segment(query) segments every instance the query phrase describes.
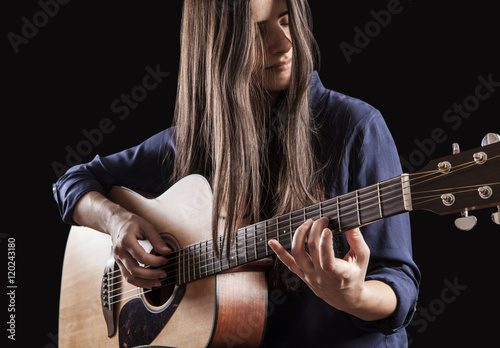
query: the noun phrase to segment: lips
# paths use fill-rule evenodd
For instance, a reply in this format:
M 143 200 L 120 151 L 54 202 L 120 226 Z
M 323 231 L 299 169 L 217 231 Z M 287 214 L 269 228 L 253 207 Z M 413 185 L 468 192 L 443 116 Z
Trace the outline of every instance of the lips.
M 269 67 L 266 67 L 266 70 L 271 70 L 284 71 L 290 68 L 292 63 L 292 58 L 289 59 L 278 63 Z

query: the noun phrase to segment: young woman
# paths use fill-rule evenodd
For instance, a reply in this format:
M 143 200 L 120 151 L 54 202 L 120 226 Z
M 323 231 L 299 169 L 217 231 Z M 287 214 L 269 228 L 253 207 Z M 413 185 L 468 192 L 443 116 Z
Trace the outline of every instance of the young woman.
M 139 263 L 159 267 L 165 263 L 165 258 L 145 253 L 136 240 L 147 239 L 161 256 L 170 252 L 151 223 L 109 201 L 105 196 L 112 185 L 119 185 L 159 194 L 184 176 L 195 173 L 202 174 L 211 182 L 214 195 L 212 216 L 214 236 L 217 232 L 217 221 L 224 215 L 223 233 L 228 246 L 234 241 L 232 233 L 243 221 L 257 222 L 400 175 L 401 170 L 395 145 L 380 113 L 364 102 L 324 88 L 315 69 L 317 52 L 311 29 L 311 19 L 307 0 L 185 0 L 181 33 L 181 54 L 174 127 L 158 134 L 136 147 L 71 168 L 53 187 L 64 221 L 87 226 L 111 234 L 116 261 L 128 282 L 141 287 L 156 287 L 166 275 L 162 269 L 142 268 Z M 297 229 L 290 253 L 276 241 L 268 242 L 279 258 L 268 274 L 270 288 L 286 289 L 286 299 L 277 303 L 268 319 L 263 345 L 271 347 L 314 346 L 356 347 L 407 346 L 405 328 L 411 319 L 416 304 L 420 274 L 412 259 L 409 219 L 407 215 L 398 215 L 361 228 L 352 230 L 335 240 L 327 227 L 329 219 L 309 220 Z

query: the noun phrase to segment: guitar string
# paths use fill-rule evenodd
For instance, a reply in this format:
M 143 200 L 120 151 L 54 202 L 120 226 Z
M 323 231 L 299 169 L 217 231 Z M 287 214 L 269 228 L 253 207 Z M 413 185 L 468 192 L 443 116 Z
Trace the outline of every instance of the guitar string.
M 207 258 L 212 259 L 212 269 L 217 269 L 219 270 L 225 266 L 226 260 L 216 260 L 213 255 L 213 251 L 209 252 L 204 252 L 198 255 L 198 259 L 202 260 L 201 257 Z M 255 238 L 251 238 L 252 242 L 247 244 L 247 248 L 253 249 L 255 250 L 256 248 L 261 249 L 265 245 L 265 241 L 261 238 L 260 240 L 256 240 L 258 236 L 258 231 L 263 232 L 262 228 L 258 229 L 252 229 L 251 233 L 254 233 Z M 330 213 L 337 212 L 336 207 L 332 206 L 329 206 L 324 208 L 319 211 L 316 209 L 308 214 L 308 217 L 315 218 L 320 215 L 326 216 Z M 302 214 L 299 216 L 295 216 L 290 219 L 290 222 L 287 222 L 287 227 L 291 225 L 293 231 L 300 226 L 304 221 L 304 217 Z M 115 288 L 109 291 L 115 295 L 109 296 L 109 298 L 113 298 L 130 292 L 137 291 L 137 288 L 129 290 L 125 292 L 114 294 L 122 289 L 121 287 L 115 287 L 118 285 L 125 282 L 122 277 L 122 280 L 113 284 Z M 169 258 L 170 263 L 158 269 L 165 269 L 171 267 L 175 267 L 181 262 L 176 262 L 172 263 L 172 258 Z M 173 274 L 174 275 L 167 275 L 167 277 L 162 280 L 162 282 L 169 281 L 175 279 L 177 279 L 177 275 Z M 117 275 L 108 279 L 113 280 L 121 276 L 119 268 L 113 272 L 109 272 Z M 392 197 L 394 198 L 382 200 L 383 204 L 395 199 L 399 199 L 401 197 Z M 195 267 L 198 266 L 202 263 L 197 261 L 191 266 Z M 398 183 L 395 185 L 400 186 L 402 181 L 397 177 Z M 170 282 L 165 285 L 161 286 L 169 286 L 175 284 Z M 378 205 L 378 196 L 370 200 L 377 199 L 377 203 L 372 206 Z M 343 209 L 352 207 L 348 204 L 346 207 L 342 207 Z M 401 190 L 396 190 L 390 191 L 390 193 L 397 192 Z M 265 231 L 266 236 L 269 235 L 270 231 Z M 173 258 L 179 258 L 182 256 L 178 255 Z M 207 274 L 209 270 L 205 270 L 204 274 Z M 209 265 L 206 265 L 205 268 L 209 268 Z M 191 246 L 187 246 L 183 248 L 188 248 Z M 179 254 L 177 249 L 175 253 Z M 216 267 L 215 263 L 219 263 Z M 134 295 L 134 297 L 138 295 Z M 126 299 L 122 299 L 122 301 Z M 219 240 L 220 243 L 220 237 Z M 266 252 L 267 255 L 267 249 Z
M 212 274 L 207 274 L 207 271 L 204 271 L 201 269 L 210 267 L 210 265 L 206 263 L 207 260 L 202 261 L 203 254 L 195 254 L 191 259 L 194 263 L 190 262 L 190 267 L 199 268 L 198 272 L 193 272 L 194 276 L 193 281 Z M 461 189 L 462 190 L 453 191 L 454 194 L 469 192 L 477 190 L 475 186 L 465 186 L 456 189 Z M 441 199 L 440 195 L 431 195 L 429 196 L 418 197 L 417 199 L 431 201 L 429 200 Z M 225 260 L 213 260 L 211 269 L 220 269 L 220 266 L 214 266 L 214 262 L 222 262 L 224 263 L 223 267 L 227 265 L 229 261 Z M 264 245 L 264 241 L 260 241 L 256 243 L 258 244 L 262 242 L 258 248 L 262 248 Z M 273 231 L 268 231 L 267 235 L 271 234 L 274 239 L 275 235 Z M 319 212 L 312 213 L 312 217 L 319 216 Z M 500 185 L 500 181 L 499 183 L 492 183 L 487 185 Z M 162 280 L 164 281 L 169 279 L 168 276 Z M 169 267 L 178 266 L 174 264 Z M 265 254 L 269 254 L 266 249 Z M 290 243 L 289 238 L 286 242 Z M 202 273 L 205 273 L 205 276 L 201 275 Z M 258 254 L 262 253 L 260 251 L 259 250 Z M 196 273 L 200 274 L 198 277 Z M 170 278 L 174 277 L 173 274 Z M 298 223 L 302 224 L 302 221 Z M 295 225 L 299 225 L 296 222 Z M 197 259 L 201 261 L 197 261 Z
M 311 207 L 320 204 L 316 204 L 309 207 L 303 208 L 302 210 L 298 210 L 288 214 L 282 216 L 289 215 L 291 218 L 292 224 L 294 224 L 298 221 L 302 221 L 303 216 L 303 211 L 311 208 Z M 336 198 L 333 198 L 321 203 L 323 212 L 332 212 L 331 209 L 336 209 L 336 206 L 331 206 L 332 202 L 336 204 Z M 245 232 L 250 231 L 250 233 L 261 232 L 263 228 L 251 228 L 258 224 L 263 224 L 266 222 L 259 222 L 259 223 L 247 226 L 238 230 L 239 231 L 245 230 Z M 339 202 L 343 204 L 342 209 L 347 209 L 351 208 L 354 204 L 350 204 L 344 205 L 348 202 L 355 200 L 355 198 Z M 398 182 L 383 189 L 387 189 L 395 186 L 400 187 L 401 183 L 401 178 L 395 178 L 390 180 L 393 180 Z M 180 254 L 179 256 L 170 257 L 169 262 L 176 261 L 176 258 L 180 258 Z M 267 228 L 274 228 L 278 223 L 274 224 L 267 224 Z M 400 189 L 394 190 L 383 194 L 389 194 L 394 193 L 400 191 Z M 367 195 L 373 194 L 371 192 L 365 194 L 359 195 L 359 199 L 360 198 Z M 344 218 L 349 215 L 354 213 L 349 212 L 344 214 Z M 374 200 L 378 199 L 378 197 L 374 197 L 369 200 Z M 254 245 L 247 245 L 248 247 L 252 247 Z M 292 217 L 292 214 L 297 214 L 297 215 Z M 186 248 L 192 245 L 190 245 L 183 247 Z M 119 272 L 119 269 L 114 272 Z M 268 221 L 273 219 L 271 217 Z M 366 202 L 360 202 L 361 204 Z
M 198 272 L 199 276 L 196 275 L 196 271 L 193 271 L 193 280 L 191 281 L 197 280 L 209 275 L 207 270 L 203 271 L 201 268 L 207 268 L 208 270 L 209 265 L 207 265 L 206 258 L 206 253 L 205 255 L 201 254 L 195 254 L 192 258 L 192 260 L 189 256 L 188 265 L 191 266 L 189 261 L 193 261 L 195 262 L 191 265 L 196 269 L 197 266 L 199 269 Z M 210 268 L 217 268 L 221 271 L 223 267 L 227 267 L 228 262 L 230 265 L 230 261 L 226 260 L 225 261 L 223 265 L 220 259 L 218 267 L 215 267 L 214 261 L 212 259 L 212 267 Z M 316 215 L 320 215 L 321 216 L 323 212 L 322 210 L 318 211 L 314 210 L 312 216 L 310 212 L 311 217 L 316 217 Z M 274 232 L 269 232 L 265 229 L 265 235 L 267 241 L 268 234 Z M 202 257 L 205 256 L 205 262 L 203 262 L 205 265 L 201 267 L 202 261 Z M 261 239 L 255 244 L 259 244 L 261 241 L 263 244 L 266 242 Z M 425 199 L 432 196 L 427 196 L 425 197 L 421 197 L 416 199 Z M 190 282 L 191 280 L 191 276 L 192 275 L 188 274 L 188 282 Z M 266 244 L 266 250 L 265 252 L 267 256 L 269 253 Z M 121 289 L 119 288 L 113 290 L 113 292 L 118 291 Z M 169 279 L 168 275 L 167 278 L 163 279 L 163 281 L 169 280 Z M 176 264 L 169 266 L 172 267 L 176 266 Z M 201 275 L 204 271 L 205 275 L 205 276 Z M 169 278 L 176 277 L 175 275 L 174 275 Z M 262 246 L 258 246 L 259 250 Z M 293 225 L 294 225 L 298 224 L 294 222 Z M 201 261 L 196 261 L 196 258 Z M 454 193 L 460 193 L 460 191 L 457 192 Z M 303 221 L 299 221 L 300 224 Z M 274 234 L 272 234 L 272 237 L 274 237 Z M 497 184 L 498 183 L 494 183 L 493 185 Z M 212 254 L 210 257 L 213 258 Z M 433 199 L 437 198 L 436 196 L 435 198 L 431 198 Z M 487 185 L 491 185 L 493 184 L 489 184 Z M 290 241 L 287 242 L 290 243 Z M 114 283 L 117 284 L 119 283 Z
M 206 255 L 210 255 L 210 258 L 214 258 L 212 252 L 208 253 L 200 253 L 196 254 L 196 244 L 194 244 L 193 247 L 195 254 L 192 258 L 188 254 L 188 261 L 187 259 L 188 267 L 192 267 L 191 266 L 196 268 L 197 266 L 201 265 L 202 261 L 202 257 L 204 257 L 205 262 L 205 266 L 202 266 L 206 268 L 210 267 L 206 264 Z M 329 211 L 329 207 L 325 208 L 321 206 L 327 202 L 323 202 L 322 204 L 318 204 L 319 208 L 319 213 L 316 209 L 311 212 L 307 213 L 311 218 L 315 218 L 318 214 L 320 216 L 323 215 L 328 215 Z M 248 247 L 252 248 L 252 247 L 256 248 L 260 248 L 262 247 L 257 244 L 263 243 L 263 247 L 265 243 L 266 250 L 265 253 L 269 255 L 267 243 L 263 239 L 262 237 L 258 239 L 260 240 L 253 243 L 256 245 L 247 245 L 247 249 Z M 268 224 L 264 226 L 264 235 L 267 241 L 270 238 L 267 238 L 269 233 L 273 233 L 272 231 L 268 233 L 267 228 L 269 227 L 273 227 L 279 224 L 279 220 L 278 219 L 276 225 L 270 225 Z M 223 267 L 227 267 L 228 262 L 230 266 L 230 261 L 228 260 L 224 260 L 221 262 L 222 260 L 218 260 L 219 265 L 215 268 L 222 269 Z M 199 277 L 197 276 L 195 271 L 193 271 L 193 278 L 194 276 L 193 282 L 197 278 L 198 278 L 204 277 L 200 274 L 204 271 L 199 266 L 200 270 L 198 272 L 200 275 Z M 395 182 L 396 180 L 398 181 L 395 185 L 399 187 L 400 183 L 401 184 L 399 176 L 398 178 L 394 178 Z M 172 264 L 174 265 L 170 264 L 162 268 L 172 267 L 177 266 L 177 263 Z M 417 178 L 421 178 L 425 176 L 421 173 L 417 173 Z M 299 219 L 299 223 L 300 225 L 303 221 L 301 216 L 299 217 L 298 215 L 297 219 Z M 292 221 L 296 218 L 292 218 L 291 224 L 295 226 L 298 222 Z M 441 174 L 441 172 L 439 171 L 430 171 L 431 175 L 433 173 L 437 173 Z M 346 201 L 340 203 L 344 203 L 357 198 L 355 196 L 354 198 L 346 200 Z M 414 186 L 419 183 L 416 183 L 414 179 L 411 186 Z M 375 197 L 370 199 L 367 201 L 378 199 L 378 197 Z M 192 276 L 188 273 L 188 281 L 191 281 L 190 277 Z M 261 231 L 262 231 L 262 228 L 258 229 L 255 229 L 256 232 Z M 343 209 L 351 207 L 349 205 L 345 207 L 343 207 Z M 356 202 L 356 205 L 363 203 L 361 202 Z M 256 239 L 257 235 L 257 234 L 251 239 Z M 358 195 L 358 199 L 364 195 L 362 195 Z M 279 233 L 275 236 L 279 239 Z M 206 269 L 204 272 L 206 275 L 208 272 Z M 118 291 L 121 289 L 119 288 L 113 291 Z M 214 266 L 214 261 L 212 261 L 212 266 Z M 353 214 L 358 214 L 357 212 L 353 212 Z M 367 218 L 366 213 L 364 219 L 366 219 Z M 372 194 L 371 192 L 367 194 L 365 194 L 365 195 Z M 349 215 L 345 213 L 344 218 L 344 220 L 346 215 Z M 470 162 L 474 165 L 476 163 L 472 162 Z M 168 279 L 168 276 L 164 279 L 164 280 Z M 302 210 L 307 210 L 307 207 Z M 201 261 L 196 261 L 196 258 Z M 238 255 L 234 255 L 233 258 L 237 256 Z M 372 220 L 371 216 L 369 220 Z M 272 234 L 272 237 L 274 237 L 274 234 Z M 238 262 L 236 259 L 236 263 L 238 264 Z M 118 270 L 114 272 L 119 272 L 119 270 Z M 114 284 L 119 284 L 119 282 L 118 282 Z M 185 262 L 187 260 L 184 260 L 184 264 Z M 192 265 L 190 264 L 194 261 Z M 396 199 L 398 198 L 400 197 L 396 197 Z M 283 233 L 287 233 L 286 231 Z M 180 254 L 178 257 L 180 258 Z M 114 276 L 113 278 L 110 279 L 114 279 Z M 390 191 L 393 192 L 395 191 Z M 428 197 L 423 197 L 426 198 Z M 317 205 L 312 205 L 315 206 Z M 334 208 L 336 207 L 331 207 Z M 377 215 L 372 215 L 375 216 Z M 189 254 L 189 249 L 188 252 Z
M 154 290 L 156 290 L 159 288 L 145 290 L 139 287 L 135 287 L 129 290 L 109 296 L 108 295 L 109 300 L 119 296 L 122 296 L 131 292 L 138 292 L 135 295 L 128 297 L 120 299 L 121 300 L 111 302 L 110 305 L 124 301 L 142 295 L 146 294 Z M 176 275 L 172 275 L 162 279 L 162 284 L 161 288 L 168 286 L 177 285 L 176 279 L 179 277 Z M 200 275 L 198 278 L 194 271 L 194 279 L 187 282 L 187 283 L 202 279 L 213 274 L 206 274 L 205 276 L 201 276 L 202 272 L 200 267 Z M 432 196 L 427 196 L 417 198 L 419 199 L 427 199 L 427 201 L 431 201 L 436 199 L 440 199 L 440 196 L 430 195 Z M 454 191 L 454 193 L 460 193 L 474 191 L 477 189 L 475 187 L 471 189 L 466 189 L 458 191 Z M 111 289 L 113 293 L 122 289 L 122 288 Z M 202 261 L 196 263 L 192 266 L 202 265 Z M 500 185 L 500 182 L 489 184 L 492 185 Z M 205 265 L 201 267 L 208 267 L 205 263 Z M 216 269 L 221 267 L 211 267 Z M 466 185 L 464 188 L 468 188 Z M 285 243 L 284 247 L 287 245 Z M 175 280 L 173 282 L 169 281 Z M 164 284 L 165 282 L 169 283 Z M 219 272 L 221 271 L 219 268 Z M 319 215 L 319 213 L 316 214 Z M 287 242 L 290 243 L 290 241 Z
M 303 223 L 303 212 L 317 205 L 320 208 L 316 208 L 311 212 L 305 213 L 311 217 L 317 217 L 317 210 L 320 209 L 320 215 L 326 216 L 337 211 L 336 205 L 338 204 L 336 198 L 332 198 L 319 204 L 315 204 L 309 207 L 293 212 L 295 214 L 301 214 L 293 217 L 291 213 L 287 214 L 292 218 L 289 218 L 290 222 L 286 221 L 286 225 L 295 225 L 298 223 Z M 366 209 L 379 205 L 378 196 L 371 197 L 367 200 L 363 200 L 364 195 L 365 196 L 371 195 L 375 193 L 370 191 L 369 193 L 363 193 L 358 195 L 358 202 L 356 202 L 356 197 L 351 198 L 340 202 L 343 206 L 340 208 L 345 209 L 349 209 L 357 205 L 365 204 L 370 201 L 376 201 L 375 203 L 364 207 Z M 401 191 L 401 177 L 396 177 L 385 182 L 393 181 L 395 183 L 381 189 L 386 190 L 392 187 L 396 187 L 398 189 L 383 193 L 388 196 L 389 194 Z M 254 233 L 254 238 L 250 238 L 250 243 L 254 243 L 253 241 L 257 236 L 261 235 L 263 230 L 261 227 L 252 229 L 251 226 L 258 225 L 254 224 L 238 230 L 237 233 L 241 234 L 240 230 L 244 230 L 245 234 L 250 229 L 250 233 Z M 260 224 L 265 224 L 264 229 L 264 233 L 267 233 L 267 229 L 272 229 L 280 224 L 279 217 L 276 219 L 270 219 L 266 221 L 277 220 L 277 223 L 269 224 L 263 222 L 257 223 Z M 357 210 L 341 214 L 341 218 L 348 219 L 350 215 L 358 214 Z M 177 255 L 169 258 L 170 264 L 177 261 L 181 256 L 178 252 Z M 386 203 L 392 200 L 401 198 L 399 197 L 395 197 L 393 198 L 381 200 L 380 203 Z M 438 171 L 430 171 L 426 176 L 421 173 L 418 173 L 420 178 L 436 173 Z M 211 252 L 198 254 L 203 257 L 211 253 Z M 195 245 L 200 243 L 196 243 L 183 248 L 188 248 L 192 246 L 196 249 Z M 253 248 L 254 244 L 247 244 L 247 248 Z M 266 242 L 261 240 L 256 242 L 257 244 Z M 352 201 L 352 204 L 346 204 Z M 367 218 L 365 213 L 364 219 Z M 334 206 L 330 205 L 334 202 Z M 119 272 L 119 269 L 114 272 Z
M 313 207 L 317 205 L 319 208 L 319 212 L 317 208 L 311 212 L 308 213 L 306 212 L 309 216 L 314 217 L 318 215 L 321 216 L 321 215 L 325 215 L 329 214 L 324 212 L 330 208 L 330 207 L 325 208 L 321 206 L 328 202 L 326 201 L 321 204 L 316 204 L 310 207 L 302 209 L 305 211 L 309 208 Z M 189 266 L 197 267 L 198 266 L 202 264 L 201 257 L 204 256 L 209 255 L 206 253 L 202 254 L 194 255 L 192 259 L 190 258 L 189 257 L 188 262 Z M 341 208 L 343 209 L 348 208 L 351 206 L 358 205 L 362 203 L 362 202 L 359 202 L 360 197 L 373 194 L 372 193 L 371 191 L 370 193 L 359 195 L 356 197 L 347 200 L 339 203 L 343 203 L 354 200 L 358 200 L 357 202 L 349 206 L 349 205 Z M 400 186 L 401 184 L 401 179 L 402 178 L 398 177 L 387 181 L 385 182 L 389 182 L 392 180 L 396 181 L 397 179 L 397 183 L 391 186 Z M 267 241 L 268 239 L 268 234 L 274 232 L 268 232 L 266 228 L 273 227 L 273 226 L 273 225 L 266 225 L 265 223 L 264 232 Z M 192 281 L 200 279 L 204 277 L 205 276 L 201 276 L 202 271 L 201 272 L 201 267 L 199 272 L 200 276 L 201 277 L 197 277 L 196 272 L 193 271 L 193 275 L 194 279 Z M 252 247 L 256 247 L 261 241 L 264 245 L 265 244 L 265 240 L 264 242 L 261 237 L 260 240 L 255 242 L 254 245 L 247 245 L 247 249 L 249 246 Z M 219 261 L 217 261 L 221 264 L 215 268 L 223 268 L 221 266 L 226 266 L 228 265 L 230 261 L 226 260 L 225 259 L 224 265 L 222 265 L 222 263 L 220 259 Z M 410 176 L 416 176 L 417 179 L 421 179 L 422 177 L 426 177 L 420 173 L 416 173 L 414 174 L 410 174 Z M 428 176 L 436 173 L 439 174 L 443 174 L 441 171 L 437 170 L 433 171 L 426 172 L 431 174 L 426 176 Z M 414 186 L 422 183 L 429 180 L 424 180 L 426 181 L 418 182 L 412 181 L 411 186 Z M 177 276 L 173 275 L 170 277 L 168 276 L 161 281 L 166 281 L 173 277 L 173 278 L 177 278 Z M 365 203 L 368 201 L 374 200 L 378 200 L 378 196 L 369 199 L 365 201 L 364 202 Z M 425 199 L 430 197 L 432 196 L 426 196 L 424 197 L 411 197 L 422 200 L 420 199 Z M 173 267 L 177 266 L 177 262 L 172 265 L 168 265 L 162 268 Z M 412 192 L 412 196 L 415 194 L 419 194 L 427 192 L 431 192 L 429 191 L 424 191 L 416 193 Z M 464 163 L 466 164 L 460 165 L 465 167 L 469 166 L 469 163 Z M 496 185 L 499 183 L 494 183 L 492 184 L 482 184 L 485 185 Z M 302 217 L 297 216 L 297 218 L 301 220 L 300 223 L 302 223 Z M 474 162 L 470 162 L 471 166 L 477 164 Z M 266 246 L 266 255 L 270 253 L 268 253 L 267 245 Z M 195 261 L 197 257 L 201 261 L 199 262 Z M 113 292 L 120 290 L 119 288 L 117 289 L 113 289 Z M 480 185 L 474 185 L 474 191 L 477 186 L 482 186 Z M 296 222 L 291 222 L 292 225 L 298 224 Z M 191 281 L 189 278 L 192 275 L 188 274 L 188 280 Z M 435 197 L 430 200 L 433 200 L 441 197 Z M 274 226 L 279 225 L 279 221 L 277 221 L 277 222 Z M 194 261 L 194 262 L 191 266 L 190 261 Z M 170 283 L 167 285 L 171 285 L 175 284 L 175 282 L 174 283 Z M 454 168 L 455 170 L 456 171 L 459 166 L 458 166 Z M 138 289 L 133 289 L 129 291 L 135 291 Z M 464 192 L 466 191 L 458 191 L 460 192 L 456 192 L 454 193 Z M 496 156 L 491 158 L 492 159 L 500 156 Z M 205 266 L 202 267 L 209 267 L 207 266 L 205 261 Z M 358 212 L 354 212 L 353 214 L 358 214 Z M 292 217 L 292 221 L 296 218 Z M 209 272 L 205 271 L 205 275 Z M 395 199 L 396 199 L 401 197 L 395 197 Z M 397 191 L 392 191 L 388 193 L 392 192 L 396 192 Z M 383 201 L 387 203 L 387 200 Z M 256 232 L 259 229 L 255 229 Z M 119 273 L 119 270 L 115 271 Z M 113 297 L 114 297 L 118 295 L 114 295 Z M 331 207 L 332 208 L 337 208 L 335 207 Z M 193 246 L 197 244 L 195 242 L 195 244 Z M 331 200 L 335 200 L 335 197 L 334 199 Z M 349 214 L 344 215 L 345 216 Z M 196 249 L 195 246 L 194 249 Z M 471 187 L 473 186 L 468 186 Z M 205 260 L 206 262 L 206 257 Z M 119 283 L 114 283 L 117 284 Z
M 304 211 L 308 209 L 313 209 L 315 210 L 306 213 L 309 218 L 315 218 L 320 215 L 326 216 L 337 212 L 336 199 L 334 198 L 319 204 L 315 204 L 311 206 L 295 211 L 296 216 L 292 216 L 292 213 L 286 214 L 281 217 L 288 215 L 291 217 L 285 222 L 288 228 L 291 224 L 293 230 L 304 222 Z M 243 230 L 247 235 L 247 230 L 254 234 L 254 238 L 250 238 L 250 242 L 246 247 L 253 249 L 256 247 L 259 248 L 265 244 L 265 241 L 261 239 L 254 242 L 264 231 L 266 238 L 271 232 L 266 230 L 276 227 L 280 222 L 277 223 L 269 224 L 259 228 L 252 228 L 255 224 L 238 230 L 240 235 Z M 384 192 L 385 195 L 401 191 L 401 178 L 395 178 L 390 180 L 397 181 L 397 182 L 381 189 L 386 190 L 392 187 L 398 187 L 398 190 L 392 190 L 388 192 Z M 367 200 L 360 200 L 357 204 L 365 204 L 371 201 L 376 201 L 375 203 L 364 207 L 365 209 L 379 205 L 378 196 L 371 197 Z M 169 258 L 169 263 L 162 268 L 172 267 L 177 265 L 176 261 L 182 256 L 177 252 L 175 256 Z M 343 210 L 352 208 L 356 203 L 352 204 L 346 204 L 356 199 L 355 197 L 341 202 Z M 210 254 L 209 258 L 213 258 L 213 251 L 207 252 L 198 253 L 198 257 L 205 257 Z M 381 200 L 381 203 L 386 203 L 400 198 L 399 196 Z M 340 216 L 345 219 L 350 215 L 357 214 L 357 212 L 347 212 Z M 368 195 L 372 195 L 373 192 L 358 195 L 358 199 Z M 184 247 L 184 249 L 200 244 L 196 243 Z M 120 270 L 114 270 L 118 278 Z M 368 218 L 365 213 L 364 219 Z M 263 221 L 257 224 L 264 224 Z M 311 208 L 316 206 L 320 208 Z M 335 205 L 331 205 L 332 201 Z M 276 220 L 272 218 L 268 220 Z M 113 277 L 110 280 L 117 278 Z

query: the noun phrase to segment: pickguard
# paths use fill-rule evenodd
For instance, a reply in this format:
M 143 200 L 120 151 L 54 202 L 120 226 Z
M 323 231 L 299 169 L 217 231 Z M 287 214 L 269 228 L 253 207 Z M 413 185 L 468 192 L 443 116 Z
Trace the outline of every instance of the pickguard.
M 178 287 L 174 293 L 170 304 L 162 312 L 154 313 L 147 309 L 142 300 L 138 298 L 131 300 L 125 304 L 121 310 L 119 317 L 119 346 L 122 348 L 127 348 L 139 346 L 148 345 L 158 336 L 175 312 L 186 291 L 186 285 Z

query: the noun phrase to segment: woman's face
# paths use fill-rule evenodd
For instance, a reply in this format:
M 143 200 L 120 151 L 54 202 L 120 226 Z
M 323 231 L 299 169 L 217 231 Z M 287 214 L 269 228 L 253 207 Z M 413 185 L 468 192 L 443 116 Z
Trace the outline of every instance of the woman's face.
M 264 67 L 258 68 L 263 70 L 263 74 L 264 88 L 271 92 L 278 92 L 288 88 L 291 78 L 291 70 L 293 54 L 289 24 L 288 8 L 286 0 L 253 0 L 253 14 L 257 26 L 262 35 L 263 40 L 264 58 Z

